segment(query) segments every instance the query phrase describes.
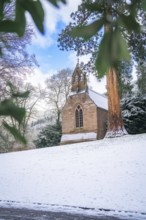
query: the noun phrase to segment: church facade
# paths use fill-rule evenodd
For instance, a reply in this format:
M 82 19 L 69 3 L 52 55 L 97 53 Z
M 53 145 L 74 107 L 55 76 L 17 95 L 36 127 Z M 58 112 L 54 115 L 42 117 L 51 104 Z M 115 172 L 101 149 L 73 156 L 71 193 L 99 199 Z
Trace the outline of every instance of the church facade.
M 72 143 L 87 141 L 95 140 L 104 138 L 106 132 L 107 116 L 107 98 L 104 96 L 95 92 L 92 90 L 88 89 L 86 77 L 84 73 L 83 73 L 80 68 L 78 63 L 72 75 L 72 80 L 71 91 L 66 102 L 64 107 L 62 111 L 62 131 L 61 144 L 65 144 Z

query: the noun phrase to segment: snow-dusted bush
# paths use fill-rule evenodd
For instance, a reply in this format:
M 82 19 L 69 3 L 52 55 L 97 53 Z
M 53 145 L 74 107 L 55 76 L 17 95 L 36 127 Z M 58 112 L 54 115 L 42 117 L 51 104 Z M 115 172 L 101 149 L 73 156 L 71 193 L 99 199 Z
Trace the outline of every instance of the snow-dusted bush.
M 127 98 L 126 99 L 122 101 L 121 105 L 122 109 L 122 113 L 124 125 L 126 129 L 129 134 L 135 134 L 146 133 L 146 95 L 142 95 L 144 96 L 140 96 Z
M 40 148 L 47 147 L 56 146 L 60 144 L 61 136 L 61 126 L 60 124 L 56 124 L 54 125 L 50 125 L 45 127 L 38 135 L 37 140 L 34 141 L 34 143 L 36 146 L 36 148 Z

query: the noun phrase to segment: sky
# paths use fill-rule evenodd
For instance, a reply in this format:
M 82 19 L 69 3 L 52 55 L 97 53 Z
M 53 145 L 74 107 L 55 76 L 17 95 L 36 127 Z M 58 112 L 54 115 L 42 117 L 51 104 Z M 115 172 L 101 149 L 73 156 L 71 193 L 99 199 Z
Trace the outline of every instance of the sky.
M 28 22 L 32 24 L 33 22 L 34 33 L 35 33 L 32 40 L 32 44 L 28 47 L 28 51 L 32 54 L 35 54 L 39 65 L 39 67 L 36 67 L 34 72 L 36 72 L 27 80 L 30 81 L 35 85 L 41 84 L 43 87 L 45 79 L 54 74 L 58 71 L 65 68 L 69 68 L 73 70 L 75 68 L 77 61 L 76 55 L 74 51 L 62 51 L 58 48 L 57 43 L 58 35 L 65 26 L 71 21 L 70 14 L 77 10 L 79 4 L 80 4 L 81 0 L 68 0 L 66 5 L 60 4 L 60 8 L 57 9 L 51 5 L 48 1 L 42 0 L 42 4 L 45 12 L 45 19 L 44 23 L 45 29 L 45 35 L 41 35 L 36 28 L 34 23 L 29 15 L 27 14 Z M 96 78 L 93 76 L 89 77 L 90 85 L 92 84 L 92 89 L 93 89 L 100 93 L 104 93 L 106 90 L 105 83 L 105 79 L 102 80 L 102 83 L 97 82 Z M 80 56 L 80 62 L 82 61 L 87 62 L 89 56 Z

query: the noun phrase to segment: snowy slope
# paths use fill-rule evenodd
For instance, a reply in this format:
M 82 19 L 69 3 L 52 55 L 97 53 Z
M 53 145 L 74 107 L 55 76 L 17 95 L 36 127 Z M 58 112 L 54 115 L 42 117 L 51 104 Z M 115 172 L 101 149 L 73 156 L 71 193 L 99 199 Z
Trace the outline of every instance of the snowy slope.
M 146 134 L 140 134 L 142 135 L 125 136 L 120 138 L 106 139 L 98 141 L 75 144 L 56 147 L 3 154 L 0 155 L 0 206 L 8 205 L 26 207 L 31 208 L 37 206 L 37 203 L 42 203 L 38 205 L 41 208 L 59 209 L 67 209 L 79 211 L 79 209 L 74 207 L 89 208 L 85 211 L 91 214 L 96 214 L 100 212 L 104 213 L 105 210 L 109 209 L 116 214 L 122 214 L 134 216 L 139 216 L 135 219 L 143 218 L 146 219 Z

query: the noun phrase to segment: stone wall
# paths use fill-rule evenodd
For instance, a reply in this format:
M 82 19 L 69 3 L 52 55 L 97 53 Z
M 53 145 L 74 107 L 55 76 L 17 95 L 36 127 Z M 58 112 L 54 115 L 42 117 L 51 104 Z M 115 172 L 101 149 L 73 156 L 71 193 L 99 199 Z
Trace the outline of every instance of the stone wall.
M 107 129 L 107 122 L 108 112 L 106 110 L 99 108 L 97 108 L 97 112 L 98 124 L 97 135 L 97 139 L 103 139 L 105 136 Z
M 96 132 L 97 134 L 97 108 L 93 101 L 90 98 L 87 93 L 78 93 L 78 94 L 70 96 L 67 101 L 63 109 L 62 114 L 62 133 L 65 134 L 69 134 L 87 132 Z M 79 103 L 82 107 L 83 111 L 83 128 L 76 128 L 75 123 L 75 110 L 77 106 Z

